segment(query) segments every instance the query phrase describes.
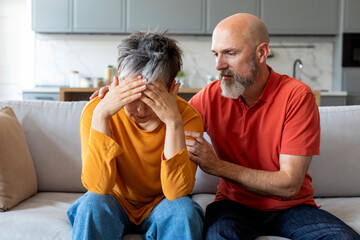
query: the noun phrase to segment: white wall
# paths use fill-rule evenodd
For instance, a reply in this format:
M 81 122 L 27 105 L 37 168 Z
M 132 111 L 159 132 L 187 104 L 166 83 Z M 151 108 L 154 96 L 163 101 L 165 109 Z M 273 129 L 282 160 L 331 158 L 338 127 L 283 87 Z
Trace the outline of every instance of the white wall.
M 103 77 L 105 66 L 109 64 L 116 66 L 117 46 L 125 36 L 121 35 L 94 35 L 36 34 L 35 67 L 36 84 L 43 85 L 66 85 L 69 77 L 70 70 L 78 70 L 84 77 Z M 334 37 L 273 37 L 270 44 L 274 57 L 268 59 L 268 64 L 272 66 L 274 70 L 291 76 L 293 73 L 293 63 L 295 59 L 299 58 L 303 61 L 304 68 L 297 72 L 297 77 L 309 85 L 312 89 L 332 89 L 333 67 L 333 53 Z M 217 72 L 215 68 L 215 60 L 211 50 L 211 36 L 170 36 L 177 39 L 184 53 L 183 63 L 183 68 L 186 76 L 190 77 L 195 69 L 197 73 L 200 83 L 189 87 L 198 87 L 205 84 L 207 75 L 217 76 Z
M 22 89 L 33 86 L 34 82 L 34 60 L 33 56 L 34 52 L 34 35 L 31 31 L 29 6 L 30 2 L 29 0 L 0 0 L 0 99 L 22 99 Z

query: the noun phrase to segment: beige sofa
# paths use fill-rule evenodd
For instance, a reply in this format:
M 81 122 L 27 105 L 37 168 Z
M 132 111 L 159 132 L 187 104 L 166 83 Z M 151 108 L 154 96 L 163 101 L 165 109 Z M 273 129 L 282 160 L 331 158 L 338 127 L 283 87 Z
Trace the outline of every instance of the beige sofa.
M 23 240 L 44 239 L 71 239 L 71 227 L 66 215 L 66 211 L 76 199 L 86 192 L 80 181 L 81 166 L 80 153 L 79 120 L 83 108 L 86 102 L 30 101 L 0 101 L 0 108 L 5 105 L 9 105 L 14 111 L 24 131 L 36 173 L 38 192 L 5 212 L 0 212 L 0 239 L 19 239 Z M 325 209 L 337 216 L 360 233 L 360 129 L 358 125 L 360 121 L 360 106 L 342 106 L 340 107 L 320 107 L 321 121 L 321 155 L 313 158 L 310 169 L 315 189 L 316 202 Z M 197 178 L 192 197 L 197 202 L 205 209 L 206 205 L 213 201 L 219 179 L 204 173 L 199 169 L 197 173 Z M 141 239 L 140 235 L 127 235 L 123 239 Z M 264 236 L 257 239 L 282 239 L 276 237 Z

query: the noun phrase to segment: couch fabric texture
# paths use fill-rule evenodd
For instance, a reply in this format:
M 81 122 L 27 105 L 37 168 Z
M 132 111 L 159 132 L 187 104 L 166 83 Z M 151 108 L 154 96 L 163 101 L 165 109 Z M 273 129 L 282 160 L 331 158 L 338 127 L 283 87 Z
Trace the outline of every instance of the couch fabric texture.
M 30 194 L 24 197 L 23 201 L 6 211 L 0 213 L 0 239 L 71 239 L 71 227 L 66 215 L 66 211 L 76 199 L 80 197 L 86 190 L 81 183 L 81 171 L 79 123 L 82 110 L 87 102 L 31 101 L 0 101 L 0 107 L 7 105 L 12 108 L 23 130 L 36 174 L 38 193 L 34 195 Z M 330 212 L 341 219 L 355 230 L 360 233 L 360 179 L 359 175 L 360 163 L 360 129 L 357 125 L 360 121 L 360 106 L 342 106 L 338 107 L 319 107 L 321 123 L 321 133 L 320 156 L 314 156 L 309 169 L 310 174 L 313 178 L 313 186 L 315 190 L 315 201 L 321 208 Z M 200 204 L 203 209 L 214 200 L 218 178 L 207 174 L 198 169 L 196 176 L 196 183 L 191 197 Z M 4 159 L 0 157 L 0 200 L 4 190 L 1 184 L 4 179 L 1 175 L 10 169 L 12 165 L 7 163 L 2 165 Z M 0 110 L 0 144 L 4 143 L 4 136 L 2 114 Z M 140 235 L 131 234 L 123 237 L 127 240 L 141 239 Z M 263 236 L 257 239 L 267 239 L 272 240 L 284 238 L 269 236 Z M 31 172 L 31 166 L 25 169 Z M 3 155 L 3 147 L 0 151 Z M 6 182 L 10 178 L 6 177 Z

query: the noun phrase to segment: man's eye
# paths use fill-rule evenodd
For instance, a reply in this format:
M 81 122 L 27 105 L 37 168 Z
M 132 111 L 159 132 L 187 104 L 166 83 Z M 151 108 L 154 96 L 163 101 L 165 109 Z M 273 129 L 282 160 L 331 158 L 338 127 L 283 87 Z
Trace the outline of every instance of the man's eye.
M 217 57 L 219 55 L 217 53 L 213 53 L 213 56 Z
M 227 55 L 232 56 L 234 55 L 234 52 L 227 52 Z

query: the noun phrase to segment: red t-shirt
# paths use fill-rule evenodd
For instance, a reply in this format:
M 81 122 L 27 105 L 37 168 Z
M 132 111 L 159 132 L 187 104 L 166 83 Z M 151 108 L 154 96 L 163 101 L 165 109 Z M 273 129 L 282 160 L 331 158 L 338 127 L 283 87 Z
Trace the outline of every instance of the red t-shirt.
M 212 144 L 217 154 L 220 159 L 254 169 L 270 171 L 279 171 L 279 154 L 296 155 L 319 155 L 320 135 L 320 122 L 318 108 L 311 89 L 305 84 L 300 81 L 285 75 L 278 74 L 269 67 L 270 75 L 268 81 L 259 99 L 249 108 L 241 98 L 235 100 L 221 96 L 220 80 L 215 81 L 204 88 L 190 100 L 190 104 L 196 108 L 203 118 L 205 130 L 211 138 Z M 296 197 L 284 199 L 274 196 L 263 196 L 252 192 L 221 178 L 215 201 L 226 199 L 232 200 L 256 209 L 266 211 L 285 209 L 301 204 L 316 205 L 313 199 L 313 189 L 311 184 L 312 178 L 307 172 L 302 186 Z

